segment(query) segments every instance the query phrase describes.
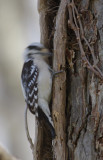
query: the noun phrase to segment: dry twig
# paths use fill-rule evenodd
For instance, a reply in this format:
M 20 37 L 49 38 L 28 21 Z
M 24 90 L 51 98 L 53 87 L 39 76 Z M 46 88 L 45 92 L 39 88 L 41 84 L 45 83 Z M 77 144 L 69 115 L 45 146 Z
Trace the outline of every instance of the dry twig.
M 27 116 L 28 106 L 26 104 L 25 115 L 25 127 L 27 138 L 30 144 L 31 150 L 34 146 L 34 145 L 30 136 L 28 126 Z
M 33 157 L 33 159 L 37 160 L 36 159 L 35 150 L 34 149 L 34 145 L 30 136 L 29 132 L 28 123 L 27 116 L 28 106 L 26 104 L 25 113 L 25 129 L 27 138 L 30 144 L 30 147 L 32 151 Z

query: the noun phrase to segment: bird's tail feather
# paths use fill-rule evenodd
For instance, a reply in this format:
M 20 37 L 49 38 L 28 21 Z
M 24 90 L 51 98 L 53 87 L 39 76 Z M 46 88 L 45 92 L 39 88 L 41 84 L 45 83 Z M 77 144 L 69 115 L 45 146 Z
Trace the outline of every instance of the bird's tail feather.
M 44 119 L 47 124 L 49 128 L 51 133 L 52 139 L 55 139 L 56 135 L 54 127 L 50 122 L 48 119 L 48 118 L 39 106 L 38 109 L 38 116 L 39 120 L 40 120 Z

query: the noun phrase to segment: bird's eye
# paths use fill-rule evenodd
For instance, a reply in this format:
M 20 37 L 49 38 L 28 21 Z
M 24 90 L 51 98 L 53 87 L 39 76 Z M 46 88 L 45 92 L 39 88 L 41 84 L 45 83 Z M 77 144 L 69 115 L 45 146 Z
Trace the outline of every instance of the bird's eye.
M 28 46 L 28 49 L 33 50 L 41 50 L 41 47 L 37 46 Z
M 29 52 L 28 57 L 31 57 L 32 55 L 32 53 L 30 53 Z

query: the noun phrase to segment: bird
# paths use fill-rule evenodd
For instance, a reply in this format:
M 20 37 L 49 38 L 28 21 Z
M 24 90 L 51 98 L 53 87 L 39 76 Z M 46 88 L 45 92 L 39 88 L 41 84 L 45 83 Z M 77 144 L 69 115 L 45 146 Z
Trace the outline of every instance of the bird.
M 39 123 L 42 119 L 46 123 L 49 128 L 51 133 L 52 139 L 55 139 L 56 135 L 53 120 L 50 111 L 49 107 L 52 91 L 52 75 L 51 70 L 52 70 L 48 63 L 48 58 L 52 56 L 53 54 L 46 48 L 45 48 L 43 44 L 34 42 L 36 43 L 34 43 L 30 44 L 25 50 L 23 56 L 24 62 L 21 75 L 21 84 L 25 101 L 31 113 L 35 115 Z

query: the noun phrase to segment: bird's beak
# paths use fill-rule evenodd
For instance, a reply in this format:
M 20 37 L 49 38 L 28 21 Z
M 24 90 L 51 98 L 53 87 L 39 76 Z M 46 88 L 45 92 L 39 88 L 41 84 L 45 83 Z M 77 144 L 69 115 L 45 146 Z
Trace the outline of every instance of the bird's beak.
M 52 57 L 53 55 L 53 53 L 49 52 L 46 52 L 44 53 L 41 54 L 48 57 Z

